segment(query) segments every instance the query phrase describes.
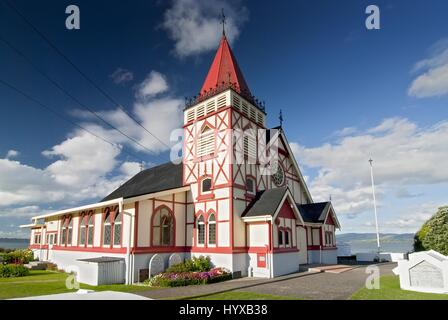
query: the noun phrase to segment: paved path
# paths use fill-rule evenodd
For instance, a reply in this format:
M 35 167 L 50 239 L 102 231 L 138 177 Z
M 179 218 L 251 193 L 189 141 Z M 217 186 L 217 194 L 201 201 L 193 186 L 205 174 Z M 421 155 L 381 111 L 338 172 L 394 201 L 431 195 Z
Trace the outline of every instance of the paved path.
M 365 266 L 359 266 L 352 270 L 337 274 L 309 272 L 303 272 L 271 279 L 247 278 L 237 279 L 220 283 L 200 286 L 192 286 L 155 290 L 135 293 L 143 296 L 155 299 L 171 299 L 207 295 L 220 292 L 235 291 L 240 291 L 260 293 L 309 299 L 324 299 L 328 300 L 341 299 L 347 299 L 355 292 L 363 286 L 368 275 L 365 272 Z M 394 263 L 380 264 L 380 269 L 381 275 L 388 275 L 392 274 L 392 269 L 397 265 Z

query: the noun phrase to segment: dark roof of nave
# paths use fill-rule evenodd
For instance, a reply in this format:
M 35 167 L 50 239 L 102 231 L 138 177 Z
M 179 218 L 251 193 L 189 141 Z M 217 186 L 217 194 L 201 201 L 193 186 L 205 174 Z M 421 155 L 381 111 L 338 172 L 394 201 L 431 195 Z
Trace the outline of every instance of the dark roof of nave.
M 143 195 L 158 192 L 183 187 L 182 164 L 173 164 L 172 161 L 164 164 L 141 171 L 125 183 L 102 200 L 102 202 L 119 198 L 129 198 Z
M 286 191 L 287 191 L 287 187 L 280 187 L 267 190 L 259 191 L 256 196 L 245 210 L 242 215 L 244 217 L 250 217 L 270 215 L 273 216 L 280 204 L 280 203 L 284 196 Z
M 330 204 L 330 202 L 319 202 L 321 203 L 303 204 L 297 204 L 297 206 L 302 217 L 305 222 L 316 223 L 323 223 L 327 212 L 327 208 Z

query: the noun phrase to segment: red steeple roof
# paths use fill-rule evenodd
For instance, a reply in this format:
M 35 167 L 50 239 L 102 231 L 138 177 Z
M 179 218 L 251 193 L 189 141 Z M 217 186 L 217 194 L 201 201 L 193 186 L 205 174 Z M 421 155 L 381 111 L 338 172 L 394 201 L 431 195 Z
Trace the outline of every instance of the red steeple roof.
M 251 96 L 251 93 L 242 73 L 233 54 L 225 35 L 222 36 L 219 47 L 200 92 L 202 96 L 204 93 L 221 86 L 232 84 L 232 87 L 239 93 Z

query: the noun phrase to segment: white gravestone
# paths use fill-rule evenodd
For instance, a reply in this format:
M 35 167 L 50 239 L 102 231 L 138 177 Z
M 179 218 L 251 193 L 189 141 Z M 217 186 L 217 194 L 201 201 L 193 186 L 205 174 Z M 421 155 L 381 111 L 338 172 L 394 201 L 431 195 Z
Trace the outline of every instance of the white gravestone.
M 163 272 L 165 268 L 164 265 L 164 261 L 162 256 L 158 254 L 154 254 L 150 260 L 149 267 L 149 275 L 150 279 L 151 277 L 161 273 Z
M 182 259 L 180 255 L 176 253 L 174 253 L 170 255 L 169 260 L 169 267 L 173 267 L 171 266 L 179 264 L 182 262 Z
M 409 290 L 422 292 L 441 293 L 448 293 L 448 257 L 445 256 L 435 251 L 431 250 L 430 251 L 420 252 L 409 254 L 409 260 L 398 260 L 398 266 L 392 271 L 400 277 L 400 287 L 404 290 Z

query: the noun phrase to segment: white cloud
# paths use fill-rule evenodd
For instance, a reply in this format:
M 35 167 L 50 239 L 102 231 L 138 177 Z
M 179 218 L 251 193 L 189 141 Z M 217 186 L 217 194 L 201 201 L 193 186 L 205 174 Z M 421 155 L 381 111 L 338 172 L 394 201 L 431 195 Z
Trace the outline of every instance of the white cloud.
M 117 68 L 110 76 L 116 85 L 117 84 L 124 84 L 129 82 L 133 80 L 134 78 L 134 74 L 129 70 L 122 68 Z
M 9 150 L 6 155 L 6 159 L 10 159 L 15 158 L 20 154 L 18 151 L 14 150 Z
M 162 28 L 166 30 L 170 38 L 175 41 L 175 47 L 174 51 L 177 56 L 184 57 L 200 54 L 215 49 L 221 36 L 220 13 L 222 7 L 227 17 L 226 24 L 226 34 L 229 41 L 231 42 L 239 36 L 242 26 L 248 18 L 248 9 L 241 5 L 241 1 L 207 0 L 172 0 L 172 6 L 165 13 Z
M 34 205 L 30 206 L 28 206 L 13 208 L 4 209 L 0 210 L 0 216 L 5 217 L 12 217 L 16 218 L 25 217 L 30 218 L 34 216 L 38 215 L 42 213 L 42 209 L 38 206 Z
M 364 132 L 348 136 L 332 144 L 328 143 L 317 147 L 308 148 L 292 142 L 293 150 L 299 162 L 306 167 L 317 169 L 317 174 L 310 182 L 311 191 L 317 200 L 328 200 L 331 193 L 337 211 L 344 214 L 359 214 L 371 206 L 370 171 L 368 160 L 372 156 L 374 160 L 375 180 L 380 200 L 387 188 L 396 188 L 401 189 L 405 186 L 426 185 L 446 182 L 448 178 L 448 166 L 434 165 L 444 163 L 448 157 L 448 149 L 446 143 L 448 139 L 448 121 L 444 121 L 427 128 L 421 128 L 407 119 L 394 118 L 384 120 L 381 124 Z
M 164 75 L 159 72 L 153 70 L 139 86 L 138 95 L 141 98 L 150 98 L 162 93 L 166 92 L 169 88 L 168 84 Z
M 76 185 L 88 185 L 93 184 L 116 166 L 117 162 L 116 157 L 120 154 L 121 150 L 105 142 L 86 132 L 82 131 L 77 133 L 74 137 L 69 138 L 60 144 L 55 146 L 50 150 L 42 152 L 45 156 L 57 157 L 61 158 L 49 165 L 46 170 L 55 181 L 63 185 L 71 186 Z
M 357 128 L 355 127 L 346 127 L 340 130 L 335 131 L 332 135 L 338 137 L 342 137 L 353 134 L 357 132 Z
M 81 112 L 77 113 L 84 121 L 83 126 L 92 132 L 110 141 L 112 145 L 84 131 L 78 130 L 73 131 L 65 140 L 49 149 L 41 153 L 54 161 L 44 168 L 36 168 L 8 158 L 0 159 L 0 207 L 0 216 L 10 213 L 14 215 L 22 215 L 17 208 L 23 207 L 26 212 L 32 213 L 37 205 L 43 206 L 51 204 L 56 208 L 64 208 L 78 205 L 82 202 L 100 198 L 105 196 L 131 177 L 140 171 L 140 163 L 120 160 L 123 147 L 131 147 L 138 151 L 148 153 L 149 151 L 130 141 L 116 131 L 96 123 L 96 119 Z M 135 103 L 132 111 L 136 119 L 146 128 L 165 143 L 160 142 L 130 119 L 121 109 L 98 112 L 108 121 L 156 154 L 167 150 L 171 131 L 178 128 L 181 124 L 183 99 L 166 96 L 167 97 L 138 99 Z M 153 164 L 145 162 L 145 166 Z
M 398 217 L 391 219 L 387 219 L 380 223 L 380 228 L 386 232 L 415 232 L 429 219 L 437 212 L 437 209 L 443 204 L 437 204 L 432 202 L 415 205 L 405 207 L 402 211 Z M 364 225 L 369 226 L 373 226 L 372 222 L 369 222 Z M 413 212 L 410 216 L 409 212 Z
M 432 53 L 430 57 L 416 63 L 413 69 L 414 72 L 423 71 L 416 79 L 414 79 L 408 91 L 408 95 L 420 98 L 438 96 L 440 96 L 448 94 L 448 41 L 444 40 L 438 42 L 434 47 L 433 45 Z

